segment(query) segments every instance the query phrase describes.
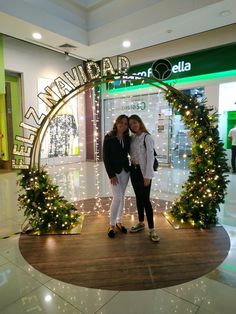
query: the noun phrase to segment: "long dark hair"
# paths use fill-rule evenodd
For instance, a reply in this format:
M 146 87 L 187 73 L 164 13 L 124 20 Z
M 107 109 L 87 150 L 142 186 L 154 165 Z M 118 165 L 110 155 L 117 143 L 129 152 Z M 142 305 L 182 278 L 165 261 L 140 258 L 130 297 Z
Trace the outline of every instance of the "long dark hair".
M 117 134 L 117 124 L 122 121 L 122 119 L 126 118 L 127 120 L 127 124 L 129 120 L 129 119 L 127 115 L 123 114 L 121 115 L 119 115 L 116 119 L 114 124 L 113 127 L 112 131 L 111 132 L 110 131 L 111 135 L 116 136 Z M 129 129 L 127 126 L 127 129 L 123 134 L 124 137 L 129 136 Z
M 138 115 L 134 114 L 130 116 L 128 120 L 129 122 L 131 119 L 137 121 L 140 125 L 140 129 L 142 132 L 149 133 L 142 120 Z M 132 132 L 134 133 L 131 128 L 129 127 Z

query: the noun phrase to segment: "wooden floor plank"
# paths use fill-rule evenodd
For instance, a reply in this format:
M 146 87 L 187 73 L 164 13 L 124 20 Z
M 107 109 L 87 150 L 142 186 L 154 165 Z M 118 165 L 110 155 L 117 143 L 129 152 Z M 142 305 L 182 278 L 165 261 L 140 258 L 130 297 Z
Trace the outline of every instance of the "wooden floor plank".
M 212 271 L 224 260 L 228 253 L 230 246 L 230 240 L 224 228 L 220 226 L 207 230 L 185 229 L 175 230 L 158 211 L 154 218 L 161 238 L 160 243 L 154 243 L 149 240 L 147 230 L 134 234 L 129 233 L 125 234 L 117 232 L 116 237 L 111 240 L 107 235 L 107 228 L 108 220 L 107 213 L 94 215 L 86 215 L 81 235 L 47 235 L 43 236 L 21 235 L 19 243 L 21 253 L 28 262 L 35 268 L 53 278 L 73 284 L 86 287 L 113 290 L 141 290 L 168 287 L 192 280 Z M 128 214 L 125 219 L 126 226 L 130 228 L 134 222 Z

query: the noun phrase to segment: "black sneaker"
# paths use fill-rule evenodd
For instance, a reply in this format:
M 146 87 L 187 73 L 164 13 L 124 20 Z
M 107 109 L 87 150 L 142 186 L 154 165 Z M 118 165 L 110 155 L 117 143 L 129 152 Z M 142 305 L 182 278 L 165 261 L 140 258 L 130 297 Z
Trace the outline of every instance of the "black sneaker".
M 114 238 L 115 236 L 115 232 L 113 228 L 109 228 L 108 232 L 108 236 L 111 238 Z
M 126 234 L 127 232 L 127 228 L 125 228 L 121 223 L 117 223 L 119 224 L 116 224 L 117 229 L 121 231 L 122 233 Z

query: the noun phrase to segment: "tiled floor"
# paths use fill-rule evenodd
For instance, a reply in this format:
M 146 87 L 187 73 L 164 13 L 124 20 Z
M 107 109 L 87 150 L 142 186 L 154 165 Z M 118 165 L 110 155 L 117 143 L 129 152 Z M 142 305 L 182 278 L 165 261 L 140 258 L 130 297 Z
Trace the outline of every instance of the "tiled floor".
M 219 213 L 219 219 L 229 234 L 231 241 L 231 249 L 227 258 L 216 270 L 207 275 L 182 285 L 162 289 L 131 292 L 108 291 L 84 288 L 63 283 L 47 276 L 33 269 L 22 257 L 18 247 L 19 235 L 14 235 L 19 229 L 24 220 L 23 215 L 17 208 L 17 197 L 16 174 L 14 172 L 0 174 L 0 313 L 12 314 L 29 313 L 64 313 L 135 314 L 179 313 L 216 314 L 236 314 L 236 304 L 235 300 L 236 290 L 236 199 L 235 195 L 236 187 L 236 175 L 229 175 L 230 182 L 228 188 L 228 193 Z M 63 194 L 68 200 L 75 201 L 83 199 L 110 195 L 109 183 L 102 163 L 95 164 L 91 162 L 74 164 L 49 169 L 55 181 L 60 187 Z M 173 200 L 181 189 L 181 185 L 188 175 L 186 170 L 164 168 L 159 170 L 153 183 L 152 196 L 167 200 Z M 129 184 L 127 191 L 127 196 L 133 195 L 132 189 Z M 10 234 L 9 238 L 1 239 Z

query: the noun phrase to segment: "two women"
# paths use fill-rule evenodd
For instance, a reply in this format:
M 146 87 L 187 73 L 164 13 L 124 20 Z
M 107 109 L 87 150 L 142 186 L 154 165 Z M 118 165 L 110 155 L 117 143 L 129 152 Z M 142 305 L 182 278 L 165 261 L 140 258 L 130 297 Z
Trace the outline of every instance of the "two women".
M 108 232 L 109 237 L 115 237 L 115 226 L 125 234 L 128 230 L 122 225 L 123 219 L 124 193 L 128 182 L 130 169 L 131 182 L 136 196 L 136 202 L 138 213 L 139 222 L 129 230 L 133 233 L 143 230 L 145 226 L 144 221 L 144 211 L 145 211 L 149 228 L 150 240 L 158 242 L 160 239 L 154 228 L 153 213 L 150 197 L 151 182 L 154 175 L 153 167 L 154 157 L 154 142 L 139 116 L 133 115 L 129 117 L 122 115 L 117 118 L 112 131 L 105 136 L 103 148 L 103 154 L 106 170 L 110 179 L 113 193 L 113 200 L 110 209 L 111 214 L 110 219 L 110 226 Z M 128 124 L 133 134 L 131 140 L 129 136 Z M 131 162 L 129 167 L 128 154 L 130 154 Z

